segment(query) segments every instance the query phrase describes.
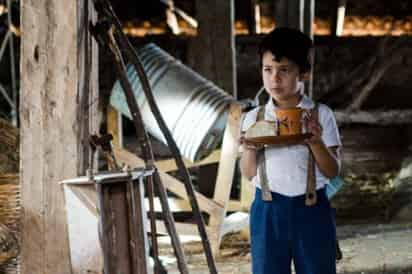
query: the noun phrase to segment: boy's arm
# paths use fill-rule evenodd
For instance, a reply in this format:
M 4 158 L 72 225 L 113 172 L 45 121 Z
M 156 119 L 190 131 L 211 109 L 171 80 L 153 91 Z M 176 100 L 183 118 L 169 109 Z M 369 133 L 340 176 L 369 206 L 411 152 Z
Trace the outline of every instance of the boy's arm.
M 340 166 L 340 159 L 339 155 L 340 139 L 335 119 L 332 110 L 321 104 L 318 109 L 319 116 L 312 112 L 305 120 L 308 132 L 312 133 L 312 137 L 306 140 L 307 143 L 313 155 L 317 165 L 322 174 L 329 178 L 335 177 L 339 174 Z M 320 123 L 322 120 L 322 126 Z
M 243 148 L 243 152 L 240 161 L 240 168 L 242 175 L 249 179 L 250 181 L 257 173 L 257 160 L 256 162 L 257 150 L 258 148 L 253 146 L 247 145 L 244 143 L 244 139 L 243 135 L 240 139 L 240 144 L 241 144 Z
M 340 166 L 339 163 L 339 147 L 336 146 L 332 147 L 327 147 L 322 140 L 321 142 L 309 143 L 310 149 L 313 155 L 317 165 L 322 174 L 329 178 L 335 178 L 339 173 Z

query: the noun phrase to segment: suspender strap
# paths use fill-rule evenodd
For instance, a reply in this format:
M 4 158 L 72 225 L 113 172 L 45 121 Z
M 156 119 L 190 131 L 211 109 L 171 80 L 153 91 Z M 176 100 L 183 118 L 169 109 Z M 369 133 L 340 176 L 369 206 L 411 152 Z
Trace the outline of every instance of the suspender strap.
M 257 171 L 259 178 L 260 183 L 262 192 L 262 200 L 267 201 L 272 201 L 272 197 L 268 184 L 268 180 L 266 168 L 265 148 L 263 147 L 263 148 L 258 150 L 257 153 Z M 265 107 L 261 106 L 258 112 L 256 121 L 260 121 L 264 120 Z
M 311 151 L 308 146 L 309 152 L 308 158 L 307 175 L 307 182 L 305 200 L 305 205 L 310 206 L 311 206 L 315 205 L 317 201 L 316 188 L 316 181 L 315 162 L 314 157 Z M 318 105 L 319 104 L 315 103 L 315 106 L 312 111 L 311 116 L 312 114 L 317 121 L 318 119 Z
M 310 206 L 315 205 L 317 201 L 316 186 L 315 161 L 311 151 L 309 150 L 308 160 L 307 175 L 307 181 L 305 199 L 305 205 Z M 257 170 L 261 187 L 262 193 L 262 200 L 267 201 L 272 201 L 272 196 L 269 188 L 266 168 L 265 147 L 257 151 Z M 261 106 L 259 110 L 257 116 L 257 121 L 265 120 L 264 119 L 265 106 Z M 315 119 L 318 119 L 318 106 L 315 102 L 315 106 L 312 111 L 312 115 L 314 115 Z

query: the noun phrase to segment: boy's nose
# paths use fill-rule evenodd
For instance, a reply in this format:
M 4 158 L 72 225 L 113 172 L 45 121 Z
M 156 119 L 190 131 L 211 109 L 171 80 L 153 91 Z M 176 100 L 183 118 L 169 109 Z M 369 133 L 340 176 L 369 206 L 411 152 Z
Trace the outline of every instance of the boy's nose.
M 272 75 L 272 79 L 277 82 L 281 81 L 280 80 L 280 77 L 279 72 L 275 70 Z

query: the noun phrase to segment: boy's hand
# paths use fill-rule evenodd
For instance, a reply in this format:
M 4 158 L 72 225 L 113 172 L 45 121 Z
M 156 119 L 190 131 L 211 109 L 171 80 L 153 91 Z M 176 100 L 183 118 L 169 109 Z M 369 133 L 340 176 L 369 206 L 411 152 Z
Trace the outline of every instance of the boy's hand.
M 305 117 L 304 121 L 307 132 L 312 134 L 313 135 L 304 141 L 308 144 L 313 145 L 318 144 L 322 142 L 322 137 L 321 139 L 322 133 L 322 127 L 319 122 L 316 116 L 312 112 L 308 112 L 306 116 Z
M 242 133 L 238 141 L 240 145 L 242 145 L 244 149 L 251 150 L 258 150 L 262 148 L 264 146 L 262 145 L 258 145 L 250 143 L 247 142 L 245 137 Z

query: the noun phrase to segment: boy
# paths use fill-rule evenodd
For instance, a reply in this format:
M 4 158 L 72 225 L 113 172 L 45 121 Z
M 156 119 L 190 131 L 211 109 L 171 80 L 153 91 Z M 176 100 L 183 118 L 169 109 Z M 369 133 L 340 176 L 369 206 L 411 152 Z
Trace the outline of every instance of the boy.
M 302 144 L 277 147 L 260 148 L 244 143 L 244 137 L 240 139 L 243 149 L 240 165 L 242 174 L 251 180 L 256 186 L 256 194 L 250 210 L 250 221 L 252 264 L 253 274 L 290 274 L 292 260 L 297 274 L 336 274 L 336 235 L 333 214 L 323 186 L 339 173 L 339 157 L 338 150 L 341 144 L 336 122 L 332 112 L 327 106 L 320 104 L 317 109 L 319 115 L 310 115 L 305 121 L 306 130 L 313 135 Z M 286 28 L 277 28 L 263 38 L 259 48 L 263 85 L 270 98 L 264 108 L 264 120 L 275 121 L 275 108 L 299 107 L 309 111 L 315 108 L 315 103 L 303 93 L 303 83 L 312 67 L 309 61 L 310 52 L 313 46 L 311 39 L 298 30 Z M 305 205 L 309 150 L 312 154 L 315 162 L 316 194 L 316 203 L 311 206 Z M 257 176 L 258 163 L 256 158 L 258 153 L 264 153 L 264 170 L 272 201 L 262 200 L 261 176 Z M 242 128 L 243 132 L 256 122 L 259 107 L 246 113 Z

